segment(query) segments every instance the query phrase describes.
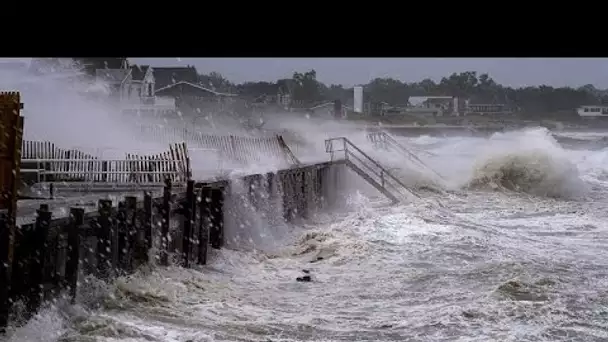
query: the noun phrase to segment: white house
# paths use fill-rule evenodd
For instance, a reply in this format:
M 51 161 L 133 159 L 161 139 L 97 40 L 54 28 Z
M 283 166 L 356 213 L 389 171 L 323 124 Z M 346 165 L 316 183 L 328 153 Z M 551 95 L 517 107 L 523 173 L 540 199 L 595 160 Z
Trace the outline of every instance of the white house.
M 587 118 L 608 118 L 608 106 L 589 105 L 585 105 L 583 106 L 582 106 L 577 109 L 577 113 L 580 117 Z
M 129 69 L 131 70 L 132 77 L 130 85 L 130 98 L 136 98 L 147 99 L 154 98 L 155 94 L 155 82 L 154 75 L 152 67 L 148 66 L 133 66 Z
M 411 96 L 408 100 L 408 106 L 406 112 L 410 114 L 422 116 L 443 116 L 444 114 L 448 114 L 458 115 L 454 108 L 457 108 L 457 98 L 450 96 Z
M 133 66 L 129 67 L 125 64 L 121 69 L 100 69 L 96 70 L 96 74 L 97 80 L 106 83 L 110 88 L 111 96 L 119 100 L 120 107 L 122 112 L 128 114 L 170 114 L 176 112 L 175 100 L 172 98 L 156 98 L 154 70 L 149 66 Z

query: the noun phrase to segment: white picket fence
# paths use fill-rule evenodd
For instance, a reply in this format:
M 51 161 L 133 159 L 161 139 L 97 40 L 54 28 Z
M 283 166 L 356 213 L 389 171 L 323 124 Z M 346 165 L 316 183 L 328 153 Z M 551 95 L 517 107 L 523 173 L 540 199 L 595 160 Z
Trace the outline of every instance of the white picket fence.
M 285 143 L 281 135 L 254 137 L 227 135 L 209 135 L 186 128 L 167 127 L 160 125 L 139 125 L 139 132 L 142 136 L 156 142 L 171 143 L 177 141 L 185 141 L 191 146 L 198 148 L 209 149 L 218 151 L 224 157 L 242 164 L 259 163 L 270 158 L 288 165 L 296 165 L 300 163 Z
M 36 173 L 36 182 L 50 182 L 65 181 L 123 183 L 162 184 L 166 178 L 175 183 L 185 182 L 191 174 L 188 151 L 185 143 L 170 145 L 169 150 L 158 154 L 148 155 L 127 154 L 125 159 L 121 160 L 111 159 L 100 159 L 95 156 L 73 149 L 67 150 L 56 147 L 52 142 L 23 141 L 21 164 L 23 173 Z

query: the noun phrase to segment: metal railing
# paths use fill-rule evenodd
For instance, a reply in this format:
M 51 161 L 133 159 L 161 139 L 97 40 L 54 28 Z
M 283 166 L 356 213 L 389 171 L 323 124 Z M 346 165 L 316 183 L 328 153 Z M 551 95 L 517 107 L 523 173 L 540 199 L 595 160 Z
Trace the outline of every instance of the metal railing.
M 387 150 L 393 150 L 408 158 L 412 161 L 418 164 L 418 165 L 431 172 L 441 179 L 444 178 L 438 173 L 421 160 L 417 155 L 412 152 L 407 148 L 400 143 L 388 133 L 381 131 L 367 133 L 367 137 L 370 142 L 377 148 Z M 431 156 L 435 156 L 435 155 L 427 151 L 416 149 L 416 153 L 425 154 Z
M 345 137 L 325 139 L 325 144 L 326 152 L 330 154 L 331 161 L 337 160 L 337 152 L 343 152 L 342 159 L 352 162 L 382 187 L 383 189 L 403 195 L 418 198 L 418 196 L 397 178 L 379 163 L 364 152 Z
M 375 132 L 369 132 L 367 135 L 368 140 L 373 143 L 376 148 L 386 149 L 387 150 L 391 148 L 397 150 L 406 156 L 418 161 L 421 162 L 419 158 L 415 154 L 405 147 L 395 139 L 389 134 L 385 132 L 381 131 Z M 415 149 L 416 153 L 425 154 L 430 156 L 434 156 L 434 154 L 420 149 Z

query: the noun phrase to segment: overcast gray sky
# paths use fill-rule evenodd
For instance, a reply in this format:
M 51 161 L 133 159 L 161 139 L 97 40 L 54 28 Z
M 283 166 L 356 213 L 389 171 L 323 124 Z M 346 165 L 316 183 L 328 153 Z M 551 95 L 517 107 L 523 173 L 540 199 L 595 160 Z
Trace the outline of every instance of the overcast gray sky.
M 553 86 L 579 86 L 590 83 L 600 88 L 608 88 L 608 58 L 130 58 L 132 62 L 139 64 L 149 64 L 153 66 L 177 66 L 194 65 L 200 73 L 219 72 L 231 81 L 240 83 L 246 81 L 274 81 L 280 78 L 290 77 L 296 70 L 301 72 L 313 69 L 317 70 L 317 79 L 326 84 L 338 83 L 349 86 L 366 83 L 375 77 L 390 77 L 409 82 L 417 81 L 427 78 L 437 80 L 452 73 L 471 70 L 480 73 L 487 73 L 499 83 L 511 86 L 520 86 L 545 84 Z

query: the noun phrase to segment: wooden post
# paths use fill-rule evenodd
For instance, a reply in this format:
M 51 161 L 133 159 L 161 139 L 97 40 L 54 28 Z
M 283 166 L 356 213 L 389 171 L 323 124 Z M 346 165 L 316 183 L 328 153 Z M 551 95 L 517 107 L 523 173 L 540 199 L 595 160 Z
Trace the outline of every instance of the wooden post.
M 124 212 L 125 210 L 124 234 L 125 234 L 123 243 L 124 247 L 120 249 L 123 254 L 123 268 L 131 272 L 133 264 L 133 254 L 135 243 L 136 233 L 136 229 L 135 216 L 137 208 L 137 197 L 133 196 L 125 196 L 125 205 Z
M 193 180 L 188 180 L 187 183 L 186 197 L 185 199 L 183 211 L 184 216 L 183 219 L 182 253 L 183 259 L 183 266 L 187 268 L 189 267 L 190 257 L 191 251 L 192 229 L 193 224 L 194 220 L 194 207 L 195 203 L 194 182 Z
M 283 193 L 283 215 L 286 222 L 292 222 L 295 217 L 297 213 L 297 193 L 294 192 L 295 186 L 295 177 L 292 171 L 288 171 L 280 174 L 280 178 L 282 183 Z
M 306 178 L 307 171 L 303 170 L 299 170 L 298 179 L 298 183 L 299 187 L 296 189 L 299 195 L 298 198 L 299 203 L 298 206 L 298 215 L 302 218 L 308 218 L 309 212 L 308 197 L 307 184 L 307 176 Z
M 212 248 L 217 249 L 221 248 L 223 244 L 223 232 L 224 216 L 223 209 L 224 197 L 224 193 L 222 188 L 214 188 L 211 192 L 211 217 L 210 242 Z
M 102 180 L 103 182 L 107 182 L 108 180 L 108 161 L 103 161 L 102 164 Z
M 274 192 L 275 184 L 274 186 L 275 178 L 275 174 L 269 171 L 266 175 L 266 185 L 267 199 L 269 203 L 271 203 L 274 197 Z
M 201 199 L 199 203 L 199 214 L 200 218 L 199 223 L 199 231 L 198 238 L 199 242 L 198 255 L 198 263 L 201 265 L 205 265 L 207 261 L 207 254 L 208 250 L 211 219 L 210 220 L 211 212 L 211 195 L 212 189 L 207 186 L 203 186 L 201 190 Z
M 68 232 L 68 258 L 66 263 L 65 276 L 66 285 L 69 289 L 72 302 L 75 301 L 77 290 L 80 254 L 80 230 L 84 222 L 84 208 L 78 208 L 74 207 L 70 209 L 70 224 Z
M 2 330 L 7 326 L 9 317 L 11 302 L 9 299 L 12 283 L 11 275 L 12 265 L 12 256 L 11 254 L 10 259 L 2 261 L 10 262 L 11 264 L 4 263 L 0 260 L 0 279 L 4 285 L 0 287 L 0 333 L 4 331 Z M 9 220 L 6 213 L 0 213 L 0 233 L 4 233 L 8 232 Z M 4 251 L 8 252 L 9 247 L 4 244 L 9 242 L 7 241 L 2 241 L 2 246 L 7 248 L 3 250 L 3 256 L 5 255 Z M 1 238 L 8 240 L 8 238 L 2 234 Z
M 99 216 L 97 220 L 97 230 L 96 234 L 97 240 L 97 267 L 99 275 L 103 280 L 110 276 L 111 264 L 111 255 L 112 247 L 111 238 L 112 236 L 111 231 L 113 226 L 111 217 L 112 211 L 112 200 L 100 199 L 98 202 L 98 208 Z
M 128 250 L 127 241 L 128 237 L 127 233 L 126 220 L 127 222 L 126 213 L 126 205 L 124 201 L 120 201 L 118 204 L 118 209 L 116 219 L 117 224 L 115 231 L 115 238 L 113 238 L 113 245 L 116 246 L 113 250 L 114 253 L 113 258 L 113 263 L 116 270 L 126 270 L 127 262 L 127 248 Z
M 141 226 L 143 230 L 143 236 L 144 240 L 143 249 L 140 256 L 139 260 L 143 262 L 149 262 L 149 256 L 150 250 L 153 246 L 152 218 L 152 196 L 150 192 L 145 192 L 144 197 L 144 203 L 142 217 L 142 222 Z
M 168 266 L 169 236 L 170 219 L 171 211 L 171 181 L 168 177 L 165 181 L 165 185 L 163 191 L 163 201 L 161 211 L 162 215 L 161 230 L 161 252 L 160 259 L 161 265 Z
M 30 256 L 30 281 L 29 283 L 30 293 L 27 307 L 30 314 L 35 313 L 39 307 L 44 296 L 45 274 L 45 265 L 47 240 L 52 213 L 47 204 L 41 204 L 37 211 L 37 215 L 32 243 L 32 252 Z
M 7 325 L 10 302 L 9 297 L 11 282 L 15 235 L 15 225 L 18 191 L 20 180 L 20 169 L 23 123 L 23 119 L 20 115 L 20 111 L 23 107 L 19 92 L 1 92 L 0 97 L 0 283 L 4 284 L 0 288 L 0 330 Z

